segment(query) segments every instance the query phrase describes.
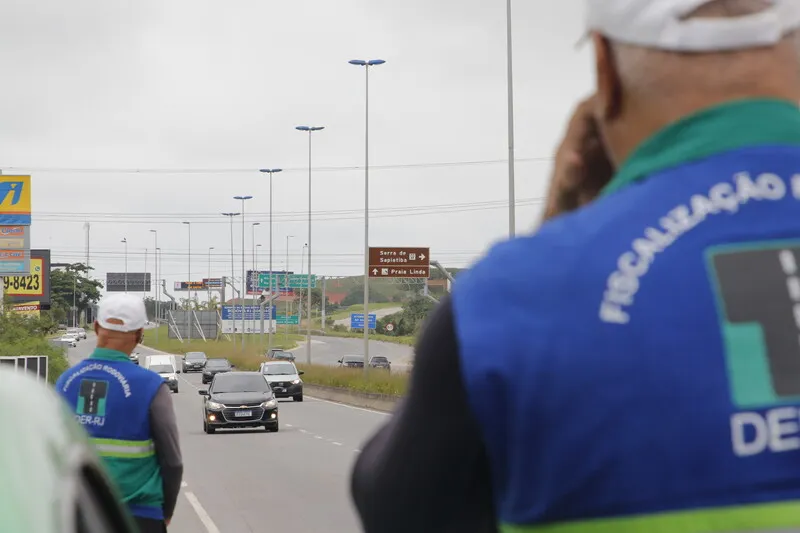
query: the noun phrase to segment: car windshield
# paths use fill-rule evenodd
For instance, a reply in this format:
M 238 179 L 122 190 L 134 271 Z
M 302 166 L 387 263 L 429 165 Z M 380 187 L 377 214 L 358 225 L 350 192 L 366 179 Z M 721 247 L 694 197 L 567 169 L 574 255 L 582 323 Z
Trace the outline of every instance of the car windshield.
M 201 361 L 206 359 L 206 358 L 205 354 L 201 353 L 187 353 L 186 356 L 186 360 L 193 361 Z
M 269 393 L 271 389 L 269 385 L 260 374 L 231 373 L 216 376 L 213 382 L 211 393 L 233 393 L 256 392 Z
M 161 374 L 168 373 L 173 373 L 174 369 L 169 365 L 161 364 L 157 365 L 152 365 L 149 369 L 154 372 Z
M 266 375 L 292 375 L 298 373 L 294 365 L 290 363 L 279 363 L 277 364 L 270 364 L 264 365 L 263 373 Z
M 363 357 L 359 356 L 346 356 L 343 358 L 343 362 L 363 362 Z
M 212 359 L 207 361 L 206 366 L 208 368 L 225 368 L 229 367 L 229 362 L 226 360 L 216 359 Z

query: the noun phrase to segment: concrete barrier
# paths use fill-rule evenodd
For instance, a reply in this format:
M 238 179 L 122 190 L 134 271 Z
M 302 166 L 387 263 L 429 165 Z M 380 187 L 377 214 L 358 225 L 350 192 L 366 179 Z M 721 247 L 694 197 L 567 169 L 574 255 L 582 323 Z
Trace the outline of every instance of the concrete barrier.
M 370 393 L 366 393 L 339 388 L 315 385 L 304 383 L 304 394 L 314 397 L 343 404 L 385 412 L 392 412 L 401 398 L 394 396 Z

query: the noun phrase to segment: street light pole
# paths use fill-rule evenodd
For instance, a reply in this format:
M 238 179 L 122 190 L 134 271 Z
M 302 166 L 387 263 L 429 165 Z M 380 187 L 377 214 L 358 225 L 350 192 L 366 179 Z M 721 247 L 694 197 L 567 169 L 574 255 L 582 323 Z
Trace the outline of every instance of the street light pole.
M 368 373 L 369 359 L 369 244 L 369 73 L 370 67 L 381 65 L 385 63 L 385 60 L 375 59 L 370 61 L 360 60 L 350 60 L 350 64 L 364 67 L 366 81 L 365 104 L 365 196 L 364 239 L 364 292 L 363 296 L 364 316 L 364 373 Z
M 286 235 L 286 246 L 285 250 L 286 256 L 285 263 L 285 267 L 284 286 L 288 288 L 289 284 L 288 282 L 289 278 L 288 272 L 290 271 L 289 264 L 289 239 L 296 237 L 292 235 Z M 287 309 L 286 315 L 287 319 L 286 320 L 287 324 L 285 326 L 285 340 L 288 340 L 288 331 L 289 313 Z M 299 321 L 298 324 L 299 327 Z
M 143 302 L 147 301 L 146 300 L 146 295 L 147 293 L 146 288 L 147 288 L 146 284 L 147 266 L 148 254 L 148 250 L 149 249 L 145 248 L 144 261 L 144 269 L 143 290 Z
M 307 364 L 311 364 L 311 322 L 310 318 L 311 314 L 311 282 L 312 278 L 311 259 L 312 212 L 312 133 L 318 131 L 325 129 L 325 127 L 315 126 L 297 126 L 296 130 L 308 132 L 309 160 L 309 178 L 308 217 L 308 267 L 307 288 L 308 292 L 307 305 L 307 313 L 308 317 L 307 326 L 307 337 L 306 341 L 307 349 L 307 355 L 306 360 Z
M 191 342 L 191 312 L 191 300 L 192 296 L 191 291 L 191 285 L 192 281 L 191 274 L 191 222 L 182 222 L 182 224 L 186 225 L 188 230 L 188 280 L 189 286 L 187 287 L 188 291 L 187 300 L 187 319 L 186 323 L 187 327 L 187 340 Z
M 233 295 L 234 306 L 233 307 L 233 320 L 234 330 L 232 335 L 233 347 L 235 350 L 236 336 L 235 328 L 236 320 L 235 313 L 236 315 L 235 294 L 235 278 L 234 274 L 235 270 L 234 263 L 234 251 L 233 228 L 233 218 L 242 214 L 240 213 L 222 213 L 222 215 L 230 218 L 230 235 L 231 257 L 231 284 Z
M 272 348 L 272 322 L 277 317 L 273 317 L 271 313 L 272 307 L 272 301 L 277 301 L 274 297 L 273 272 L 273 174 L 282 172 L 282 169 L 261 169 L 260 172 L 269 174 L 269 262 L 270 284 L 269 292 L 271 300 L 269 305 L 270 313 L 270 318 L 268 338 L 268 350 Z M 287 240 L 287 250 L 288 248 L 288 238 Z
M 159 327 L 160 326 L 159 319 L 160 295 L 159 289 L 160 285 L 158 281 L 159 266 L 158 263 L 158 252 L 159 250 L 158 245 L 157 230 L 152 230 L 151 228 L 150 232 L 154 234 L 155 262 L 154 268 L 156 289 L 155 287 L 155 299 L 156 299 L 154 308 L 155 314 L 156 330 L 155 334 L 156 338 L 156 343 L 158 343 Z
M 127 265 L 128 253 L 128 249 L 127 238 L 123 238 L 121 241 L 125 246 L 124 260 L 125 264 L 124 285 L 125 293 L 129 292 L 128 291 L 128 269 Z
M 245 345 L 245 300 L 247 293 L 247 280 L 245 276 L 245 201 L 254 198 L 251 196 L 237 196 L 233 198 L 242 201 L 242 209 L 241 213 L 242 215 L 242 291 L 241 295 L 242 301 L 242 341 L 241 345 L 243 350 Z
M 514 128 L 514 103 L 513 80 L 513 59 L 512 52 L 513 48 L 512 29 L 512 0 L 507 0 L 507 73 L 508 79 L 507 83 L 508 95 L 508 134 L 509 156 L 509 237 L 515 237 L 515 151 Z
M 255 275 L 256 271 L 256 255 L 255 232 L 255 228 L 260 225 L 260 222 L 253 222 L 251 230 L 252 250 L 252 271 Z M 251 280 L 251 284 L 252 282 L 254 280 Z M 255 283 L 254 286 L 255 289 Z
M 209 247 L 208 250 L 208 280 L 210 281 L 212 273 L 211 268 L 211 251 L 215 249 L 215 247 Z M 212 310 L 210 309 L 211 297 L 211 291 L 210 286 L 207 286 L 207 296 L 209 304 L 209 310 Z

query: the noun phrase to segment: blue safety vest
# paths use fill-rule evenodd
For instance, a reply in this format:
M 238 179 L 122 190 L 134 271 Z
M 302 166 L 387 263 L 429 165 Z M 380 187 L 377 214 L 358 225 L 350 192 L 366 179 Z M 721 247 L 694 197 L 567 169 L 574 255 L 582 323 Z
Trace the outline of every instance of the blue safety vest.
M 163 384 L 163 378 L 157 374 L 133 364 L 124 353 L 106 349 L 96 349 L 92 356 L 66 371 L 57 381 L 56 389 L 65 399 L 75 414 L 75 418 L 86 430 L 134 516 L 156 519 L 164 519 L 163 508 L 164 498 L 161 474 L 152 439 L 149 416 L 151 403 L 157 391 Z
M 795 103 L 748 99 L 708 109 L 668 127 L 647 141 L 631 156 L 599 200 L 580 210 L 545 223 L 536 234 L 501 243 L 471 269 L 460 276 L 452 294 L 463 381 L 488 450 L 499 519 L 503 532 L 599 533 L 701 533 L 757 531 L 800 527 L 800 111 Z

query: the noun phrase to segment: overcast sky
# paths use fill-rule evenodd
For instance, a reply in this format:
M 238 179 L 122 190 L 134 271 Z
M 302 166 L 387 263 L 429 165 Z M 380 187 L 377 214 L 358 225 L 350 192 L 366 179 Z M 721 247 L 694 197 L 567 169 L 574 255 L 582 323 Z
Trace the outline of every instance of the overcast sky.
M 0 0 L 0 66 L 4 77 L 0 102 L 0 166 L 5 174 L 30 173 L 34 180 L 32 246 L 53 249 L 53 261 L 76 262 L 85 259 L 85 222 L 91 222 L 91 263 L 98 277 L 124 270 L 124 238 L 128 238 L 128 272 L 143 271 L 146 248 L 152 272 L 155 228 L 163 254 L 163 274 L 169 284 L 188 278 L 188 231 L 181 221 L 191 221 L 192 279 L 208 277 L 208 250 L 212 245 L 211 275 L 230 273 L 230 225 L 220 212 L 242 210 L 234 195 L 253 195 L 245 209 L 247 266 L 252 262 L 251 224 L 255 221 L 260 268 L 267 269 L 269 248 L 269 186 L 257 168 L 283 167 L 274 180 L 274 270 L 285 267 L 286 236 L 290 234 L 289 268 L 299 272 L 303 245 L 308 239 L 308 137 L 293 127 L 306 124 L 327 127 L 313 137 L 313 180 L 312 267 L 319 276 L 362 274 L 364 183 L 364 70 L 347 64 L 350 58 L 382 58 L 388 63 L 371 71 L 371 165 L 378 167 L 371 171 L 371 246 L 430 246 L 434 258 L 449 266 L 467 266 L 507 232 L 507 160 L 505 2 L 501 0 L 237 0 L 229 2 L 202 0 Z M 583 9 L 581 0 L 547 2 L 516 1 L 514 16 L 518 229 L 534 228 L 550 172 L 552 155 L 573 105 L 592 85 L 589 51 L 573 48 L 582 31 Z M 241 216 L 234 227 L 235 270 L 241 270 Z

